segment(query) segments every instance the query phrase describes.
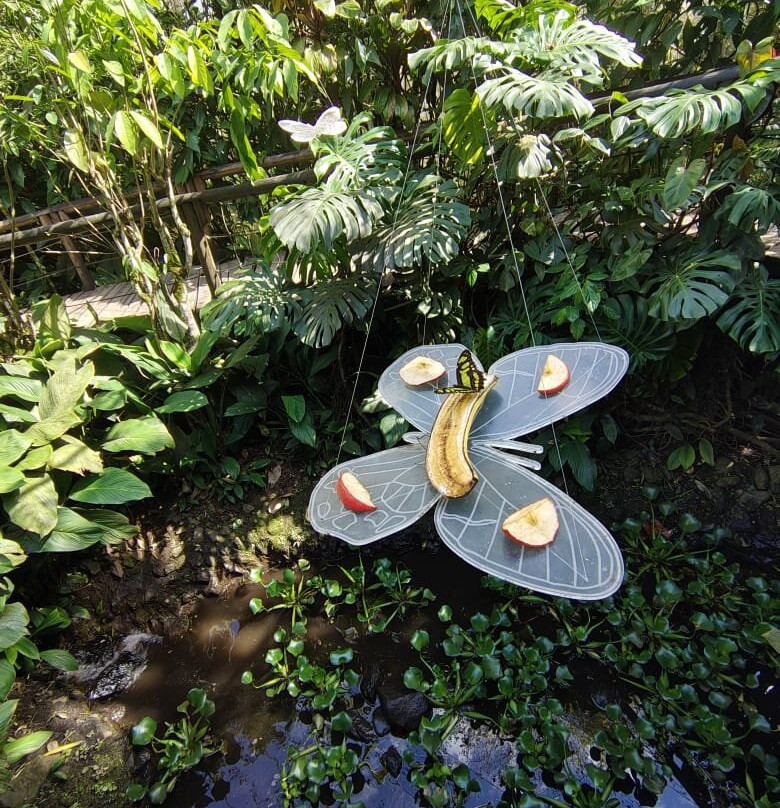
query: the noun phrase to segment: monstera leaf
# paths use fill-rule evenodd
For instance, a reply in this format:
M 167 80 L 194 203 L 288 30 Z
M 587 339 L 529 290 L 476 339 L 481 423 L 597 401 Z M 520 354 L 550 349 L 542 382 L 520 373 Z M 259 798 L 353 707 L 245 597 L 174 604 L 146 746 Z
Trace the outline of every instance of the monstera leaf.
M 342 189 L 357 188 L 379 182 L 394 183 L 400 179 L 406 150 L 389 127 L 375 127 L 363 133 L 359 132 L 360 125 L 367 116 L 359 116 L 352 123 L 343 137 L 317 140 L 313 147 L 318 158 L 314 167 L 318 180 L 328 176 L 329 186 Z
M 468 165 L 474 165 L 480 162 L 483 156 L 487 137 L 486 128 L 493 129 L 493 117 L 488 110 L 483 110 L 477 96 L 462 88 L 457 88 L 445 99 L 442 132 L 444 141 L 456 157 Z
M 726 219 L 731 225 L 745 232 L 751 232 L 755 227 L 759 233 L 765 233 L 780 220 L 780 199 L 777 194 L 777 187 L 771 190 L 744 185 L 727 196 L 715 214 L 718 219 Z
M 304 344 L 314 347 L 323 347 L 329 345 L 342 326 L 363 319 L 371 309 L 376 291 L 375 281 L 360 275 L 347 278 L 333 278 L 320 280 L 313 288 L 301 291 L 302 305 L 301 316 L 296 319 L 294 331 Z
M 534 77 L 512 67 L 494 67 L 503 71 L 503 76 L 485 80 L 477 89 L 477 93 L 484 104 L 490 107 L 503 106 L 508 112 L 536 118 L 561 117 L 572 115 L 577 118 L 588 117 L 593 113 L 593 105 L 575 87 L 556 74 L 546 72 Z
M 572 21 L 568 12 L 564 10 L 556 14 L 539 16 L 536 25 L 527 27 L 514 36 L 525 60 L 545 66 L 560 73 L 600 85 L 604 82 L 599 56 L 605 57 L 629 68 L 638 67 L 643 61 L 635 52 L 633 43 L 604 27 L 584 19 Z
M 649 363 L 658 362 L 665 358 L 676 346 L 674 326 L 648 316 L 648 302 L 643 297 L 626 294 L 622 294 L 600 305 L 598 311 L 604 319 L 599 321 L 599 331 L 606 342 L 619 345 L 629 351 L 632 369 L 641 368 Z
M 469 207 L 459 201 L 457 188 L 452 181 L 441 182 L 440 178 L 433 174 L 418 174 L 410 179 L 404 190 L 404 197 L 391 222 L 376 230 L 364 261 L 373 266 L 376 271 L 421 265 L 423 258 L 434 264 L 449 262 L 458 253 L 459 245 L 470 223 Z
M 653 278 L 648 286 L 654 288 L 650 297 L 649 315 L 664 320 L 696 320 L 714 313 L 727 301 L 741 269 L 741 261 L 738 256 L 722 251 L 716 251 L 708 254 L 696 253 L 677 263 L 667 265 L 666 271 L 661 271 Z
M 476 0 L 475 9 L 477 16 L 484 20 L 493 33 L 499 36 L 504 36 L 516 29 L 533 21 L 541 14 L 557 12 L 563 10 L 569 20 L 576 15 L 577 10 L 575 5 L 559 0 L 530 0 L 521 6 L 517 6 L 508 0 Z
M 739 121 L 742 115 L 742 104 L 735 92 L 743 96 L 750 108 L 764 97 L 764 91 L 743 82 L 726 89 L 707 90 L 700 86 L 687 90 L 672 91 L 667 95 L 657 98 L 647 98 L 625 104 L 616 110 L 616 115 L 625 115 L 633 111 L 656 134 L 663 138 L 673 138 L 680 137 L 697 129 L 703 134 L 714 132 L 731 127 Z
M 553 167 L 552 159 L 553 149 L 550 138 L 541 132 L 539 135 L 527 134 L 510 143 L 502 152 L 498 167 L 499 175 L 511 181 L 539 177 L 551 171 Z
M 276 207 L 270 214 L 270 223 L 279 238 L 287 248 L 306 253 L 321 247 L 328 251 L 334 241 L 343 236 L 348 243 L 371 234 L 374 224 L 383 214 L 383 209 L 374 192 L 367 189 L 351 191 L 333 191 L 326 187 L 318 187 L 308 189 L 290 201 Z
M 761 266 L 755 273 L 750 276 L 735 290 L 734 298 L 719 316 L 716 324 L 743 348 L 755 353 L 770 353 L 780 351 L 780 279 L 770 279 L 767 270 Z

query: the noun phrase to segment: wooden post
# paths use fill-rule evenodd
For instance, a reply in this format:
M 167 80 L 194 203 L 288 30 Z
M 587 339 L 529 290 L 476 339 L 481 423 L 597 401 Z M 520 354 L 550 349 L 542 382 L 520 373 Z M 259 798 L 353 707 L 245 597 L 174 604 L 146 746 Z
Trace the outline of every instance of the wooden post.
M 189 229 L 198 260 L 212 295 L 221 281 L 219 274 L 218 264 L 214 256 L 211 241 L 211 232 L 212 214 L 208 207 L 198 199 L 179 205 L 182 215 Z M 200 177 L 195 177 L 185 185 L 185 190 L 189 192 L 197 192 L 205 190 L 205 183 Z
M 68 235 L 64 235 L 59 238 L 76 272 L 81 284 L 81 291 L 90 291 L 95 289 L 96 285 L 93 277 L 81 253 L 78 248 L 74 239 Z M 61 212 L 53 212 L 49 213 L 42 213 L 39 217 L 41 224 L 45 225 L 52 224 L 56 222 L 69 220 L 68 216 Z

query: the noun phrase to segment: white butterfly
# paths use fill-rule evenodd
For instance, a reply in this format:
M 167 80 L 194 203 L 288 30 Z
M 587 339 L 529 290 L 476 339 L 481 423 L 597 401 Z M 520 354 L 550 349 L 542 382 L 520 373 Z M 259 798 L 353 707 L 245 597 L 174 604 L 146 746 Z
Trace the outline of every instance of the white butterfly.
M 333 136 L 343 134 L 347 128 L 347 124 L 341 116 L 341 110 L 337 107 L 330 107 L 322 113 L 313 125 L 302 123 L 298 121 L 285 119 L 277 122 L 281 129 L 288 133 L 294 142 L 304 144 L 311 142 L 316 136 L 327 135 Z

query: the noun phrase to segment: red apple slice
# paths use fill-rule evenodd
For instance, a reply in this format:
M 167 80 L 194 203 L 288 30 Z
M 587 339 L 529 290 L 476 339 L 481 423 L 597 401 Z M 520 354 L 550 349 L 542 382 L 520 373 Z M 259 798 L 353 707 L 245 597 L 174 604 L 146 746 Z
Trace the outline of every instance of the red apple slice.
M 347 508 L 358 513 L 365 513 L 375 511 L 376 508 L 367 489 L 358 479 L 355 475 L 350 472 L 343 472 L 339 477 L 336 488 L 337 493 L 343 505 Z
M 413 386 L 419 386 L 436 381 L 446 372 L 445 366 L 438 361 L 425 356 L 416 356 L 402 367 L 399 371 L 400 378 L 408 385 Z
M 554 503 L 548 496 L 530 504 L 510 514 L 502 524 L 502 529 L 507 537 L 511 540 L 526 547 L 541 548 L 552 543 L 558 531 L 559 523 Z
M 544 396 L 549 396 L 557 393 L 564 389 L 568 384 L 570 380 L 570 373 L 568 367 L 561 359 L 554 355 L 550 354 L 546 358 L 545 364 L 538 384 L 537 391 Z

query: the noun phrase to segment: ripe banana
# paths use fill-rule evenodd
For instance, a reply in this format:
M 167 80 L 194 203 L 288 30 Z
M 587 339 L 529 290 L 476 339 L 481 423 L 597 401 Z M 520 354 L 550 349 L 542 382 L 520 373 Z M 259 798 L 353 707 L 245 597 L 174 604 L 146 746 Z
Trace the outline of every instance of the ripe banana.
M 468 439 L 473 420 L 489 392 L 496 385 L 497 377 L 490 375 L 485 377 L 483 389 L 472 392 L 451 392 L 447 394 L 440 408 L 433 425 L 426 455 L 426 470 L 429 480 L 434 488 L 445 497 L 456 498 L 462 497 L 469 493 L 477 482 L 477 475 L 468 455 Z

